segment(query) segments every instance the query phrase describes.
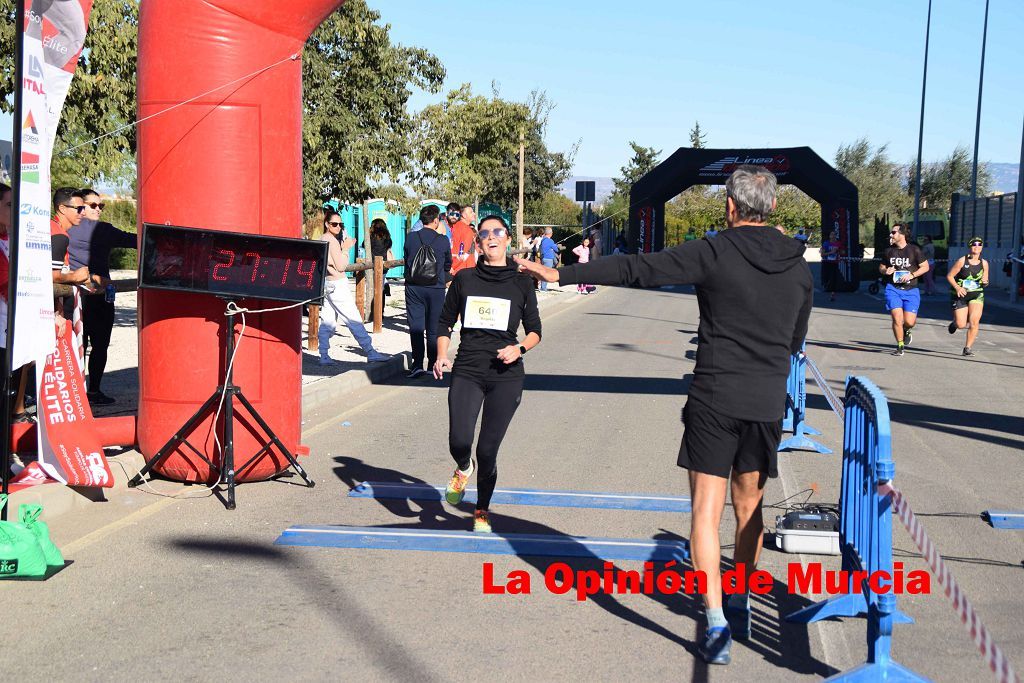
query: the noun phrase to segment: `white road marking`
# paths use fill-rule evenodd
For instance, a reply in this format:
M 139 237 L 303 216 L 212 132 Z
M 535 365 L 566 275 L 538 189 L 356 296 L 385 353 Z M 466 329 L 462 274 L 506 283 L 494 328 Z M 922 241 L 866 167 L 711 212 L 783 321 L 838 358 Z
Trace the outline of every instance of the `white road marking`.
M 1003 349 L 1003 350 L 1009 353 L 1013 354 L 1017 354 L 1018 352 L 1012 349 L 1006 348 Z

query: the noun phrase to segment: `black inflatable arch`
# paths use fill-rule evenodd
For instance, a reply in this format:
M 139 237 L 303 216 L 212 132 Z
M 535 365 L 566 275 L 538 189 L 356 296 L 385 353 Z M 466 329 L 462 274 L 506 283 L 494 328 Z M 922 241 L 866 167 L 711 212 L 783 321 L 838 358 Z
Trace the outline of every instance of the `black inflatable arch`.
M 693 185 L 724 185 L 728 177 L 740 164 L 762 165 L 775 174 L 780 184 L 790 184 L 796 186 L 821 205 L 821 228 L 827 234 L 834 229 L 839 233 L 841 257 L 854 256 L 859 240 L 858 192 L 856 186 L 808 147 L 765 149 L 709 149 L 681 148 L 636 182 L 631 188 L 628 242 L 631 251 L 648 252 L 661 250 L 664 246 L 664 208 L 667 201 Z M 859 283 L 859 269 L 856 263 L 841 260 L 839 288 L 845 291 L 855 290 Z

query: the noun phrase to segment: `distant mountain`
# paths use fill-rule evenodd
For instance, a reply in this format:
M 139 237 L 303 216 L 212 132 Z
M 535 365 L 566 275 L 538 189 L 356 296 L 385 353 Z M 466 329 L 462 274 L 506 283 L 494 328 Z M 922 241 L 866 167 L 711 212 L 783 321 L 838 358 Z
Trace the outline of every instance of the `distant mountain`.
M 1006 193 L 1016 192 L 1018 188 L 1018 178 L 1019 166 L 1015 163 L 988 163 L 988 168 L 992 178 L 992 183 L 989 191 L 995 191 Z
M 614 186 L 613 179 L 608 177 L 572 176 L 560 186 L 559 192 L 570 199 L 575 200 L 575 190 L 577 181 L 595 181 L 595 203 L 600 204 L 610 196 L 614 191 Z

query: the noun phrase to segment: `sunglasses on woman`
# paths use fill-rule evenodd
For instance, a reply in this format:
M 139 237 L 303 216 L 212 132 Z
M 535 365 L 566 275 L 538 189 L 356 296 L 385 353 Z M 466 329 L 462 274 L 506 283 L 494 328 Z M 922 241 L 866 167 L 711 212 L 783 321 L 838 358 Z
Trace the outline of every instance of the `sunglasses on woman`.
M 498 228 L 488 229 L 480 229 L 477 234 L 480 239 L 488 239 L 492 237 L 500 239 L 507 235 L 507 231 L 503 226 Z
M 342 226 L 342 222 L 331 221 L 327 223 L 332 227 L 338 227 Z
M 973 241 L 975 242 L 970 242 L 969 246 L 973 247 L 977 246 L 978 247 L 982 247 L 983 243 L 979 241 Z
M 91 202 L 84 205 L 89 208 L 94 209 L 103 210 L 105 207 L 105 203 L 101 202 Z

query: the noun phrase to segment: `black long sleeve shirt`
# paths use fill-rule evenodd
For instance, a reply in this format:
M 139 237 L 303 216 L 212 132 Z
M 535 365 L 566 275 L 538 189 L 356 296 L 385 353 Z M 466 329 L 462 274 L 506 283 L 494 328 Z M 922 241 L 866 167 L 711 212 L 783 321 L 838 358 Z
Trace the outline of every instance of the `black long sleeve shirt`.
M 482 260 L 474 267 L 460 270 L 449 287 L 439 321 L 438 336 L 451 338 L 453 326 L 459 318 L 462 322 L 459 347 L 452 373 L 487 380 L 517 379 L 524 376 L 524 364 L 522 358 L 508 365 L 497 358 L 498 349 L 518 344 L 517 334 L 521 324 L 527 334 L 532 332 L 541 335 L 541 322 L 532 278 L 518 272 L 515 265 L 492 267 L 484 264 Z
M 743 226 L 719 232 L 715 237 L 687 242 L 657 253 L 613 256 L 586 264 L 576 264 L 559 269 L 561 284 L 639 285 L 645 287 L 679 284 L 696 284 L 700 317 L 696 363 L 689 396 L 732 418 L 761 422 L 776 421 L 783 416 L 791 353 L 799 351 L 807 332 L 813 289 L 812 276 L 803 255 L 806 246 L 769 226 Z

